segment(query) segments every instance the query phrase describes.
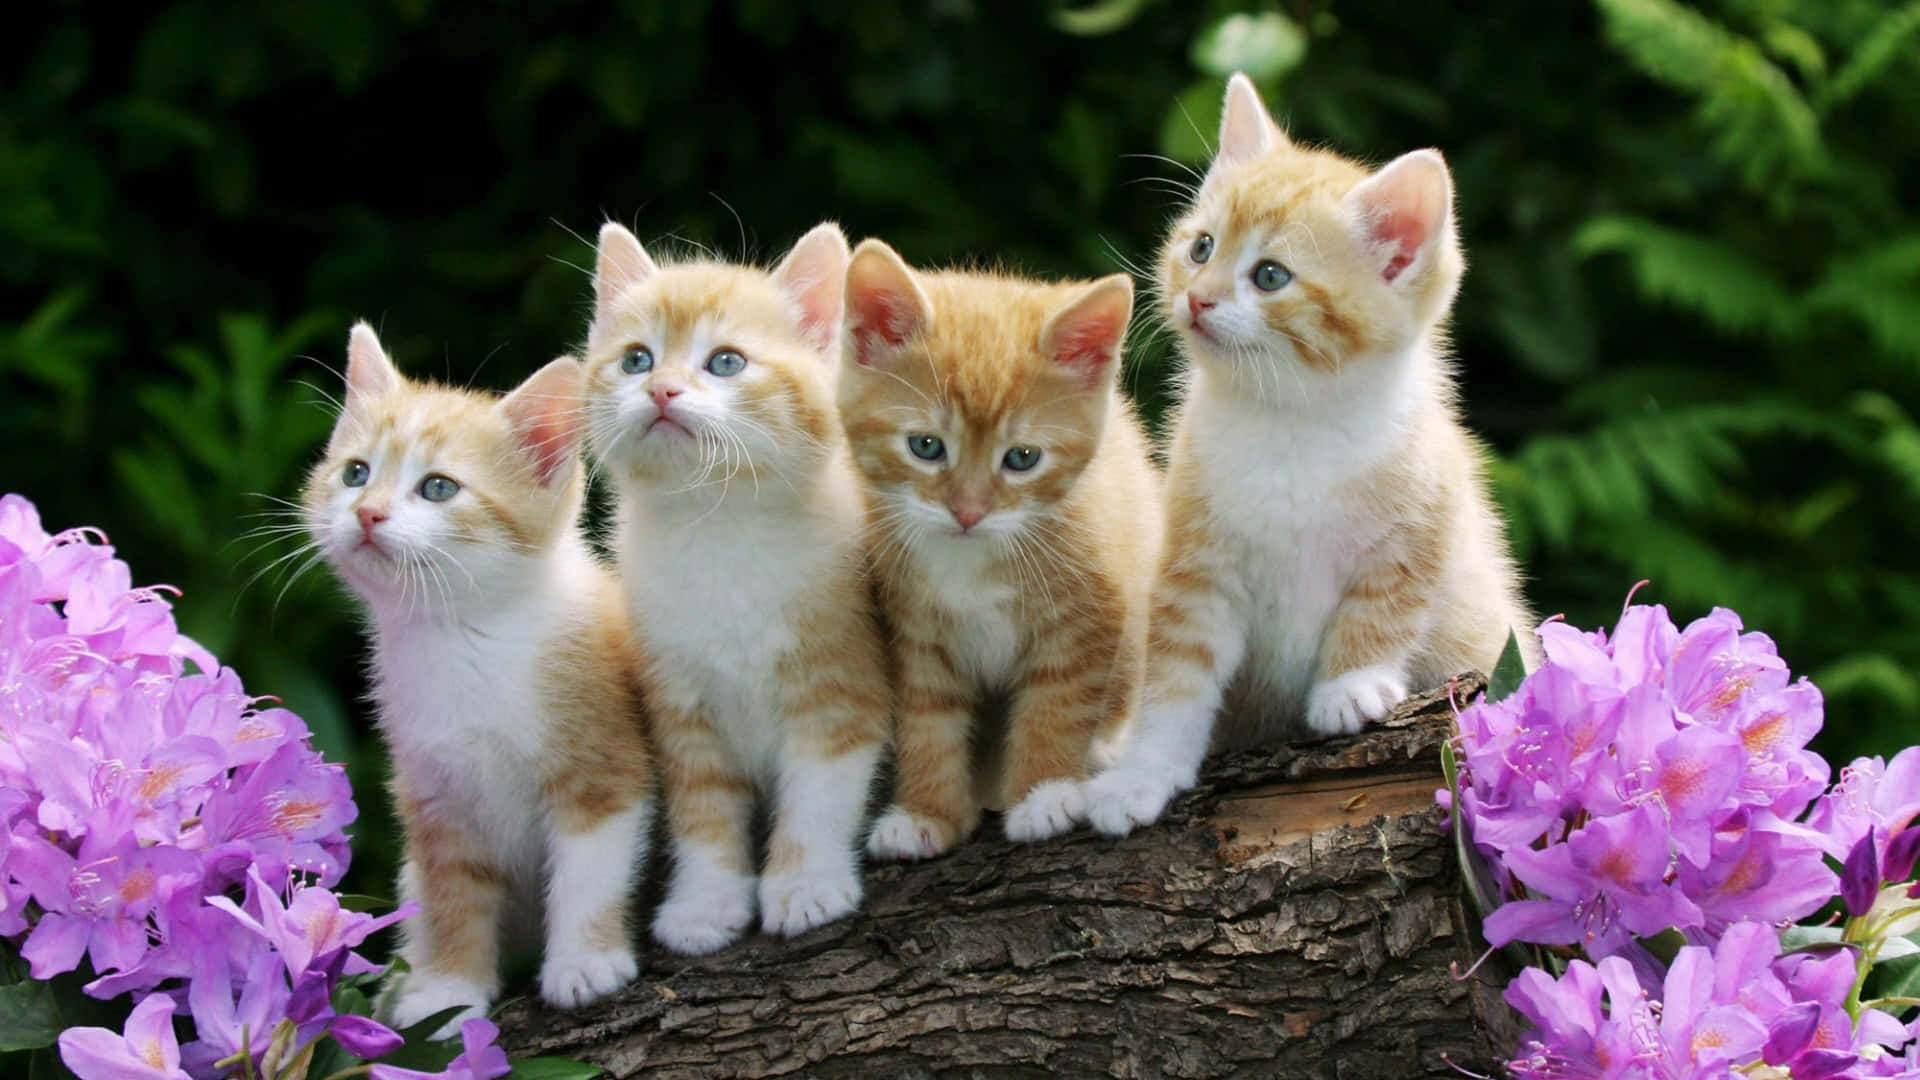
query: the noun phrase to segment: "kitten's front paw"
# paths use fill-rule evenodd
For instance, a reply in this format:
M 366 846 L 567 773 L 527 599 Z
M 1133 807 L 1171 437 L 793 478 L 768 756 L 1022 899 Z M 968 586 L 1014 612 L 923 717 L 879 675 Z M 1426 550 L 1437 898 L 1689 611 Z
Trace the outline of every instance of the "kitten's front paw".
M 1383 719 L 1408 695 L 1404 676 L 1395 668 L 1384 664 L 1354 670 L 1316 685 L 1309 694 L 1306 715 L 1307 724 L 1314 732 L 1324 735 L 1356 734 L 1365 724 Z
M 554 1008 L 569 1009 L 581 1007 L 617 991 L 635 979 L 639 972 L 639 964 L 630 949 L 618 949 L 547 956 L 540 973 L 541 997 Z
M 1128 835 L 1135 828 L 1150 825 L 1159 820 L 1172 800 L 1180 791 L 1192 786 L 1192 779 L 1182 784 L 1180 778 L 1164 772 L 1122 768 L 1113 768 L 1084 783 L 1084 792 L 1087 820 L 1098 831 L 1116 837 Z
M 1041 782 L 1005 813 L 1004 827 L 1007 838 L 1015 842 L 1033 842 L 1064 834 L 1086 819 L 1087 809 L 1085 785 L 1077 780 L 1059 779 Z
M 852 914 L 860 906 L 862 887 L 856 868 L 845 866 L 770 875 L 762 877 L 759 889 L 763 931 L 771 935 L 791 937 Z
M 436 1040 L 454 1037 L 465 1020 L 485 1016 L 491 997 L 488 989 L 467 978 L 414 970 L 406 975 L 392 1011 L 392 1027 L 405 1029 L 449 1008 L 462 1007 L 462 1011 L 444 1023 L 429 1037 Z
M 868 853 L 879 859 L 916 860 L 936 858 L 952 849 L 959 839 L 959 830 L 951 824 L 911 812 L 895 805 L 882 814 L 875 822 L 867 843 Z
M 752 923 L 751 882 L 746 882 L 744 888 L 736 890 L 690 890 L 687 894 L 670 896 L 657 910 L 653 923 L 653 935 L 664 947 L 684 955 L 702 955 L 718 951 L 738 939 Z

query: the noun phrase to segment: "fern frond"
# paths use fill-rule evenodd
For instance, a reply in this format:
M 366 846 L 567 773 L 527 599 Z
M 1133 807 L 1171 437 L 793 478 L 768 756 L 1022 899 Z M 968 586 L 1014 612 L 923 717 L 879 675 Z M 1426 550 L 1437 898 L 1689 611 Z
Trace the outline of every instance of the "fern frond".
M 1823 113 L 1845 103 L 1879 78 L 1898 57 L 1904 55 L 1911 39 L 1920 33 L 1920 0 L 1914 0 L 1883 15 L 1855 47 L 1852 54 L 1823 88 L 1816 100 L 1817 106 Z
M 1818 176 L 1828 166 L 1817 114 L 1787 74 L 1770 60 L 1761 45 L 1730 30 L 1693 9 L 1672 0 L 1598 0 L 1610 42 L 1651 77 L 1700 100 L 1702 121 L 1714 134 L 1714 147 L 1721 159 L 1738 169 L 1744 181 L 1755 190 L 1770 189 L 1781 172 Z
M 1860 321 L 1883 349 L 1920 362 L 1920 288 L 1920 235 L 1908 235 L 1861 253 L 1835 259 L 1806 298 L 1807 309 L 1841 313 Z
M 1583 257 L 1610 252 L 1626 254 L 1642 292 L 1700 314 L 1717 327 L 1737 333 L 1767 333 L 1790 338 L 1800 333 L 1797 311 L 1784 285 L 1759 268 L 1761 263 L 1717 241 L 1639 218 L 1605 215 L 1590 221 L 1573 236 L 1572 249 Z

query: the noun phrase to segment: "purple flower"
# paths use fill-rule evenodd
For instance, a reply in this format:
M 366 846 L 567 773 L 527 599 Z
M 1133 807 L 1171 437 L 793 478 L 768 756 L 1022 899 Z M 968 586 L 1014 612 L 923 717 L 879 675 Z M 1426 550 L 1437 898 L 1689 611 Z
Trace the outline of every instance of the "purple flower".
M 392 1034 L 370 1020 L 334 1016 L 332 994 L 343 975 L 376 970 L 352 950 L 412 908 L 378 918 L 345 911 L 329 889 L 347 868 L 346 827 L 357 815 L 345 773 L 315 752 L 300 717 L 249 696 L 237 675 L 177 630 L 166 587 L 134 587 L 129 570 L 94 529 L 48 534 L 27 499 L 0 496 L 0 935 L 27 960 L 38 979 L 91 967 L 86 993 L 103 1000 L 131 994 L 138 1001 L 124 1036 L 97 1029 L 72 1030 L 61 1038 L 62 1058 L 82 1077 L 178 1076 L 210 1076 L 247 1041 L 257 1057 L 289 1021 L 302 1042 L 330 1033 L 348 1050 L 390 1052 Z M 176 1001 L 191 1009 L 195 1040 L 180 1048 L 169 1026 Z M 246 908 L 227 898 L 245 889 Z
M 412 902 L 392 913 L 378 918 L 342 908 L 336 895 L 320 887 L 297 889 L 291 903 L 283 905 L 275 892 L 267 886 L 256 867 L 248 870 L 248 901 L 260 914 L 256 919 L 226 897 L 209 897 L 206 902 L 225 911 L 241 924 L 271 943 L 284 961 L 288 975 L 298 980 L 318 961 L 324 964 L 333 954 L 360 945 L 368 936 L 419 910 Z
M 352 1015 L 335 1016 L 328 1033 L 349 1052 L 363 1059 L 373 1059 L 385 1056 L 400 1048 L 404 1041 L 399 1034 L 386 1026 L 367 1017 Z
M 58 1041 L 63 1062 L 82 1080 L 188 1080 L 180 1065 L 180 1050 L 171 1024 L 176 1003 L 164 994 L 152 994 L 134 1008 L 126 1023 L 124 1036 L 100 1027 L 72 1028 L 60 1034 Z
M 1822 859 L 1829 843 L 1796 821 L 1823 789 L 1830 771 L 1805 745 L 1821 727 L 1821 698 L 1811 683 L 1793 682 L 1769 638 L 1743 630 L 1736 615 L 1722 608 L 1680 630 L 1659 606 L 1629 606 L 1610 636 L 1549 621 L 1538 630 L 1545 662 L 1502 702 L 1478 702 L 1459 713 L 1456 749 L 1463 775 L 1457 808 L 1510 900 L 1487 920 L 1488 941 L 1580 945 L 1592 958 L 1610 955 L 1670 926 L 1706 942 L 1741 918 L 1797 919 L 1818 910 L 1839 883 Z M 1840 817 L 1854 821 L 1877 796 L 1864 780 Z
M 464 1022 L 461 1027 L 463 1050 L 442 1072 L 431 1073 L 384 1065 L 373 1065 L 371 1072 L 371 1080 L 493 1080 L 511 1071 L 505 1053 L 495 1044 L 498 1034 L 498 1027 L 487 1019 L 473 1018 Z

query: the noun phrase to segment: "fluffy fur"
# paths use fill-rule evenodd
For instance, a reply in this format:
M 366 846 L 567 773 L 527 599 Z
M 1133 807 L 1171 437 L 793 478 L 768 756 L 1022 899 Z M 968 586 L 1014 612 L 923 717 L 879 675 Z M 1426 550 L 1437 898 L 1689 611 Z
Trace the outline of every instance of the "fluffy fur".
M 1117 388 L 1122 345 L 1132 308 L 1131 280 L 1120 274 L 1094 282 L 1047 284 L 989 273 L 914 273 L 886 244 L 869 239 L 855 255 L 847 279 L 848 360 L 841 377 L 840 412 L 871 497 L 875 564 L 899 674 L 895 804 L 875 824 L 868 850 L 882 857 L 923 858 L 944 853 L 976 826 L 983 804 L 1005 809 L 1008 838 L 1024 842 L 1059 834 L 1084 817 L 1081 789 L 1096 742 L 1116 736 L 1136 713 L 1143 674 L 1150 578 L 1162 531 L 1157 482 L 1139 423 Z M 976 712 L 994 698 L 1005 701 L 1004 731 L 976 725 Z
M 1333 153 L 1294 146 L 1270 118 L 1249 80 L 1237 75 L 1228 87 L 1218 155 L 1187 212 L 1174 224 L 1158 263 L 1162 315 L 1178 332 L 1191 362 L 1170 448 L 1167 548 L 1155 592 L 1147 698 L 1139 733 L 1116 766 L 1089 783 L 1089 813 L 1096 827 L 1116 835 L 1157 819 L 1174 793 L 1192 785 L 1207 749 L 1270 740 L 1281 723 L 1299 719 L 1319 734 L 1351 732 L 1382 717 L 1412 689 L 1430 686 L 1465 668 L 1491 669 L 1509 632 L 1529 626 L 1502 527 L 1485 489 L 1481 449 L 1459 421 L 1441 329 L 1464 268 L 1453 222 L 1451 178 L 1437 151 L 1414 151 L 1373 172 Z
M 802 238 L 774 272 L 701 260 L 658 266 L 629 231 L 610 223 L 600 232 L 594 320 L 587 349 L 589 442 L 619 496 L 616 543 L 626 599 L 651 660 L 646 671 L 665 783 L 674 856 L 671 884 L 652 926 L 657 940 L 683 954 L 713 951 L 737 938 L 754 918 L 756 884 L 751 825 L 757 792 L 772 802 L 771 832 L 757 890 L 761 924 L 770 933 L 793 935 L 855 911 L 862 897 L 857 838 L 890 719 L 890 694 L 858 536 L 866 509 L 833 405 L 833 357 L 838 339 L 847 244 L 836 226 L 822 225 Z
M 364 322 L 351 331 L 345 403 L 323 461 L 308 478 L 303 504 L 314 540 L 365 605 L 372 634 L 378 724 L 392 755 L 394 800 L 406 834 L 400 892 L 424 911 L 403 925 L 409 973 L 392 1007 L 402 1027 L 454 1005 L 481 1015 L 499 993 L 497 950 L 504 917 L 545 912 L 542 996 L 557 1007 L 579 1006 L 620 988 L 639 972 L 628 929 L 631 899 L 645 855 L 653 799 L 632 635 L 610 574 L 587 549 L 576 527 L 583 486 L 578 459 L 580 366 L 569 357 L 553 361 L 506 398 L 409 381 L 400 376 Z

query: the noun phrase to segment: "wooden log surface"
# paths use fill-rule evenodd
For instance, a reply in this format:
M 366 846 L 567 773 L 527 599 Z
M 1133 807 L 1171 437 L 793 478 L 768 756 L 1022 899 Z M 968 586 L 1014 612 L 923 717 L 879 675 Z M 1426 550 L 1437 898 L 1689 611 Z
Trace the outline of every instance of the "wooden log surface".
M 1433 803 L 1452 710 L 1446 688 L 1408 700 L 1389 720 L 1354 737 L 1220 755 L 1160 824 L 1118 841 L 1085 831 L 1038 845 L 1008 844 L 993 817 L 953 855 L 923 864 L 869 866 L 867 906 L 854 917 L 787 942 L 756 936 L 714 956 L 686 960 L 653 947 L 637 985 L 579 1013 L 560 1013 L 526 999 L 503 1013 L 504 1042 L 514 1054 L 558 1054 L 598 1063 L 620 1077 L 1023 1077 L 1030 1076 L 1391 1078 L 1459 1075 L 1448 1061 L 1485 1073 L 1499 1041 L 1512 1042 L 1496 982 L 1453 978 L 1449 966 L 1469 967 L 1479 946 L 1462 907 L 1459 872 Z M 1450 689 L 1463 703 L 1481 688 L 1479 676 L 1461 676 Z

